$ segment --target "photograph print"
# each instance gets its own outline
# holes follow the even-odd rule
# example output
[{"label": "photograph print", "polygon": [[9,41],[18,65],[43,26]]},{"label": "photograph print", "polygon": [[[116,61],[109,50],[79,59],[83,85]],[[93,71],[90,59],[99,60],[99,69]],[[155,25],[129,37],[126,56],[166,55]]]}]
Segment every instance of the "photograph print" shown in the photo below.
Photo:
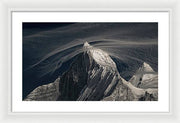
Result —
[{"label": "photograph print", "polygon": [[22,22],[23,32],[23,66],[22,71],[23,75],[22,88],[22,100],[25,101],[158,101],[158,23],[156,22],[102,22],[76,22],[72,23],[60,22]]}]

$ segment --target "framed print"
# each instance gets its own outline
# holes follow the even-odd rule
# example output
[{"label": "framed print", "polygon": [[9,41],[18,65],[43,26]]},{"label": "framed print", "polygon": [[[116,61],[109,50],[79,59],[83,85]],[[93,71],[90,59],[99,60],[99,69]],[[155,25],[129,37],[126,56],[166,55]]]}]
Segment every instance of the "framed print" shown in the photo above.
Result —
[{"label": "framed print", "polygon": [[180,59],[179,55],[180,49],[179,37],[180,29],[180,18],[179,14],[180,3],[176,0],[137,0],[128,0],[124,1],[120,0],[93,0],[89,1],[79,0],[53,0],[49,1],[41,0],[0,0],[0,100],[0,123],[30,123],[35,122],[52,123],[92,123],[96,122],[101,123],[117,122],[136,123],[157,123],[161,122],[166,123],[180,123],[180,100],[179,96],[180,90],[179,76],[180,70]]},{"label": "framed print", "polygon": [[87,12],[78,11],[74,12],[53,11],[49,12],[33,11],[26,12],[20,11],[11,11],[12,61],[12,69],[11,98],[12,104],[11,111],[15,113],[59,112],[61,113],[74,112],[84,113],[83,112],[99,113],[103,112],[108,113],[170,113],[170,91],[169,54],[170,32],[170,11],[151,11],[141,12],[136,11],[130,12],[131,11]]}]

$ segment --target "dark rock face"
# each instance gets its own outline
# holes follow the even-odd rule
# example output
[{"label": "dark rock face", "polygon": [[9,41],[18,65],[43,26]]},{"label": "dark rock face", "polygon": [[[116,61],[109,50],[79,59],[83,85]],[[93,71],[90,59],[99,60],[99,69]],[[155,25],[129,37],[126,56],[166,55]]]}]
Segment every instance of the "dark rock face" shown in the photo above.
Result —
[{"label": "dark rock face", "polygon": [[[83,49],[84,47],[84,52],[79,54],[76,59],[72,63],[69,69],[60,77],[54,82],[47,85],[40,86],[34,90],[26,97],[25,101],[29,101],[33,100],[40,101],[93,101],[146,101],[152,101],[157,100],[157,89],[153,89],[149,88],[152,84],[147,81],[144,82],[145,85],[151,85],[147,86],[140,87],[144,84],[140,83],[139,85],[138,81],[146,80],[150,80],[155,76],[149,75],[147,76],[143,74],[141,75],[137,75],[133,76],[130,82],[128,82],[121,77],[114,62],[107,53],[99,49],[94,48],[87,43],[85,43]],[[149,65],[145,64],[141,69],[148,71],[153,72]]]},{"label": "dark rock face", "polygon": [[62,75],[59,85],[59,90],[60,94],[58,100],[61,100],[72,101],[77,99],[80,93],[83,88],[87,83],[87,78],[88,74],[87,72],[89,64],[90,64],[88,59],[90,58],[87,56],[89,55],[81,53],[77,58],[72,64],[69,70]]},{"label": "dark rock face", "polygon": [[143,97],[139,98],[139,101],[156,101],[157,99],[152,95],[154,94],[150,94],[147,92],[145,92],[145,95]]}]

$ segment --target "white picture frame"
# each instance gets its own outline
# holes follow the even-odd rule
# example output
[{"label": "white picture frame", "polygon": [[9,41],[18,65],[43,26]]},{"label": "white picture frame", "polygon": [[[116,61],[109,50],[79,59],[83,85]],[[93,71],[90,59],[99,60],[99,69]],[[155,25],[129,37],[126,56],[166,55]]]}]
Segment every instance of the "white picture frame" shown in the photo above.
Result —
[{"label": "white picture frame", "polygon": [[[45,6],[41,5],[42,1],[37,2],[37,7],[35,10],[34,5],[28,3],[34,3],[37,1],[28,1],[27,3],[23,3],[23,1],[13,0],[15,1],[9,1],[5,1],[1,1],[1,7],[0,5],[2,19],[2,23],[1,27],[3,27],[1,31],[2,36],[1,37],[2,43],[1,47],[4,59],[1,62],[2,74],[1,72],[2,77],[1,90],[2,92],[0,96],[2,100],[0,104],[2,110],[1,110],[0,114],[2,117],[0,120],[3,122],[22,122],[26,120],[30,115],[38,121],[45,122],[58,122],[59,115],[63,117],[59,118],[63,121],[71,116],[72,118],[68,122],[81,122],[85,121],[89,118],[93,118],[87,122],[103,120],[105,123],[111,120],[116,121],[122,121],[133,122],[131,121],[138,122],[146,122],[149,117],[149,119],[153,118],[153,122],[157,122],[160,120],[164,122],[179,122],[179,112],[178,101],[179,103],[178,94],[179,90],[178,89],[178,77],[179,67],[178,63],[179,59],[178,54],[175,53],[179,51],[178,48],[179,44],[178,41],[179,37],[178,36],[179,29],[178,28],[179,24],[178,23],[179,18],[178,13],[180,12],[176,9],[180,6],[178,2],[171,2],[170,0],[165,3],[162,1],[158,2],[154,1],[148,1],[149,5],[143,4],[139,4],[143,1],[136,2],[136,4],[128,6],[128,2],[121,2],[115,1],[111,3],[106,1],[100,2],[93,2],[87,5],[86,3],[81,0],[74,4],[75,3],[70,3],[71,7],[67,7],[68,2],[63,1],[59,2],[49,3],[51,2],[45,2]],[[30,113],[11,113],[11,93],[8,91],[11,90],[11,37],[11,26],[10,28],[11,20],[11,11],[171,11],[170,23],[171,27],[170,28],[170,86],[171,90],[170,95],[170,100],[171,108],[170,113],[165,114],[161,113],[147,113],[144,117],[144,113],[92,113],[88,113],[84,114],[80,113]],[[44,115],[48,118],[52,119],[52,121],[43,119]],[[98,6],[94,7],[94,3],[102,4]],[[105,7],[108,3],[111,7]],[[81,121],[77,120],[81,117]],[[78,2],[82,2],[79,5]],[[144,7],[148,7],[145,10]],[[14,118],[18,116],[20,118]],[[25,5],[26,8],[22,7]],[[138,121],[133,121],[136,119]],[[87,7],[86,9],[83,7]],[[106,116],[106,118],[103,117]]]}]

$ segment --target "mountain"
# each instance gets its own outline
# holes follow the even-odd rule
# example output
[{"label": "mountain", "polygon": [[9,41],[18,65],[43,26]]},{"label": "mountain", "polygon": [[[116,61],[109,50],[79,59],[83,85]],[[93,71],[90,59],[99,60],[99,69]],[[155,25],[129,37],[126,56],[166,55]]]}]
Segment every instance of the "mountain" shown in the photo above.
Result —
[{"label": "mountain", "polygon": [[152,69],[150,65],[145,62],[144,62],[142,66],[143,67],[140,67],[129,81],[131,83],[136,87],[141,88],[147,89],[148,88],[158,88],[158,76],[157,72],[156,72]]},{"label": "mountain", "polygon": [[[156,91],[155,91],[150,88],[139,88],[135,85],[141,76],[144,75],[143,72],[153,72],[152,68],[148,64],[144,64],[144,66],[139,70],[143,74],[134,77],[136,78],[131,80],[133,82],[128,82],[121,77],[118,71],[115,63],[107,53],[100,49],[94,47],[85,42],[83,48],[84,52],[79,54],[70,66],[71,67],[52,83],[45,85],[40,86],[34,90],[27,96],[25,100],[31,101],[30,100],[56,101],[101,101],[99,100],[106,101],[123,101],[146,100],[157,100],[157,95]],[[144,77],[150,79],[152,75],[148,75],[150,76]]]},{"label": "mountain", "polygon": [[59,96],[59,79],[61,78],[57,78],[55,81],[55,82],[45,85],[40,86],[33,90],[24,100],[25,101],[50,101],[57,100],[57,99]]},{"label": "mountain", "polygon": [[[125,88],[122,83],[117,69],[116,65],[109,55],[105,52],[100,49],[91,46],[86,42],[83,47],[84,52],[83,53],[78,55],[77,59],[73,62],[69,70],[62,75],[59,88],[60,94],[58,100],[78,100],[80,101],[85,100],[89,100],[94,101],[101,100],[106,97],[110,95],[116,86],[119,81],[124,88]],[[122,95],[122,97],[128,96],[126,95]]]}]

